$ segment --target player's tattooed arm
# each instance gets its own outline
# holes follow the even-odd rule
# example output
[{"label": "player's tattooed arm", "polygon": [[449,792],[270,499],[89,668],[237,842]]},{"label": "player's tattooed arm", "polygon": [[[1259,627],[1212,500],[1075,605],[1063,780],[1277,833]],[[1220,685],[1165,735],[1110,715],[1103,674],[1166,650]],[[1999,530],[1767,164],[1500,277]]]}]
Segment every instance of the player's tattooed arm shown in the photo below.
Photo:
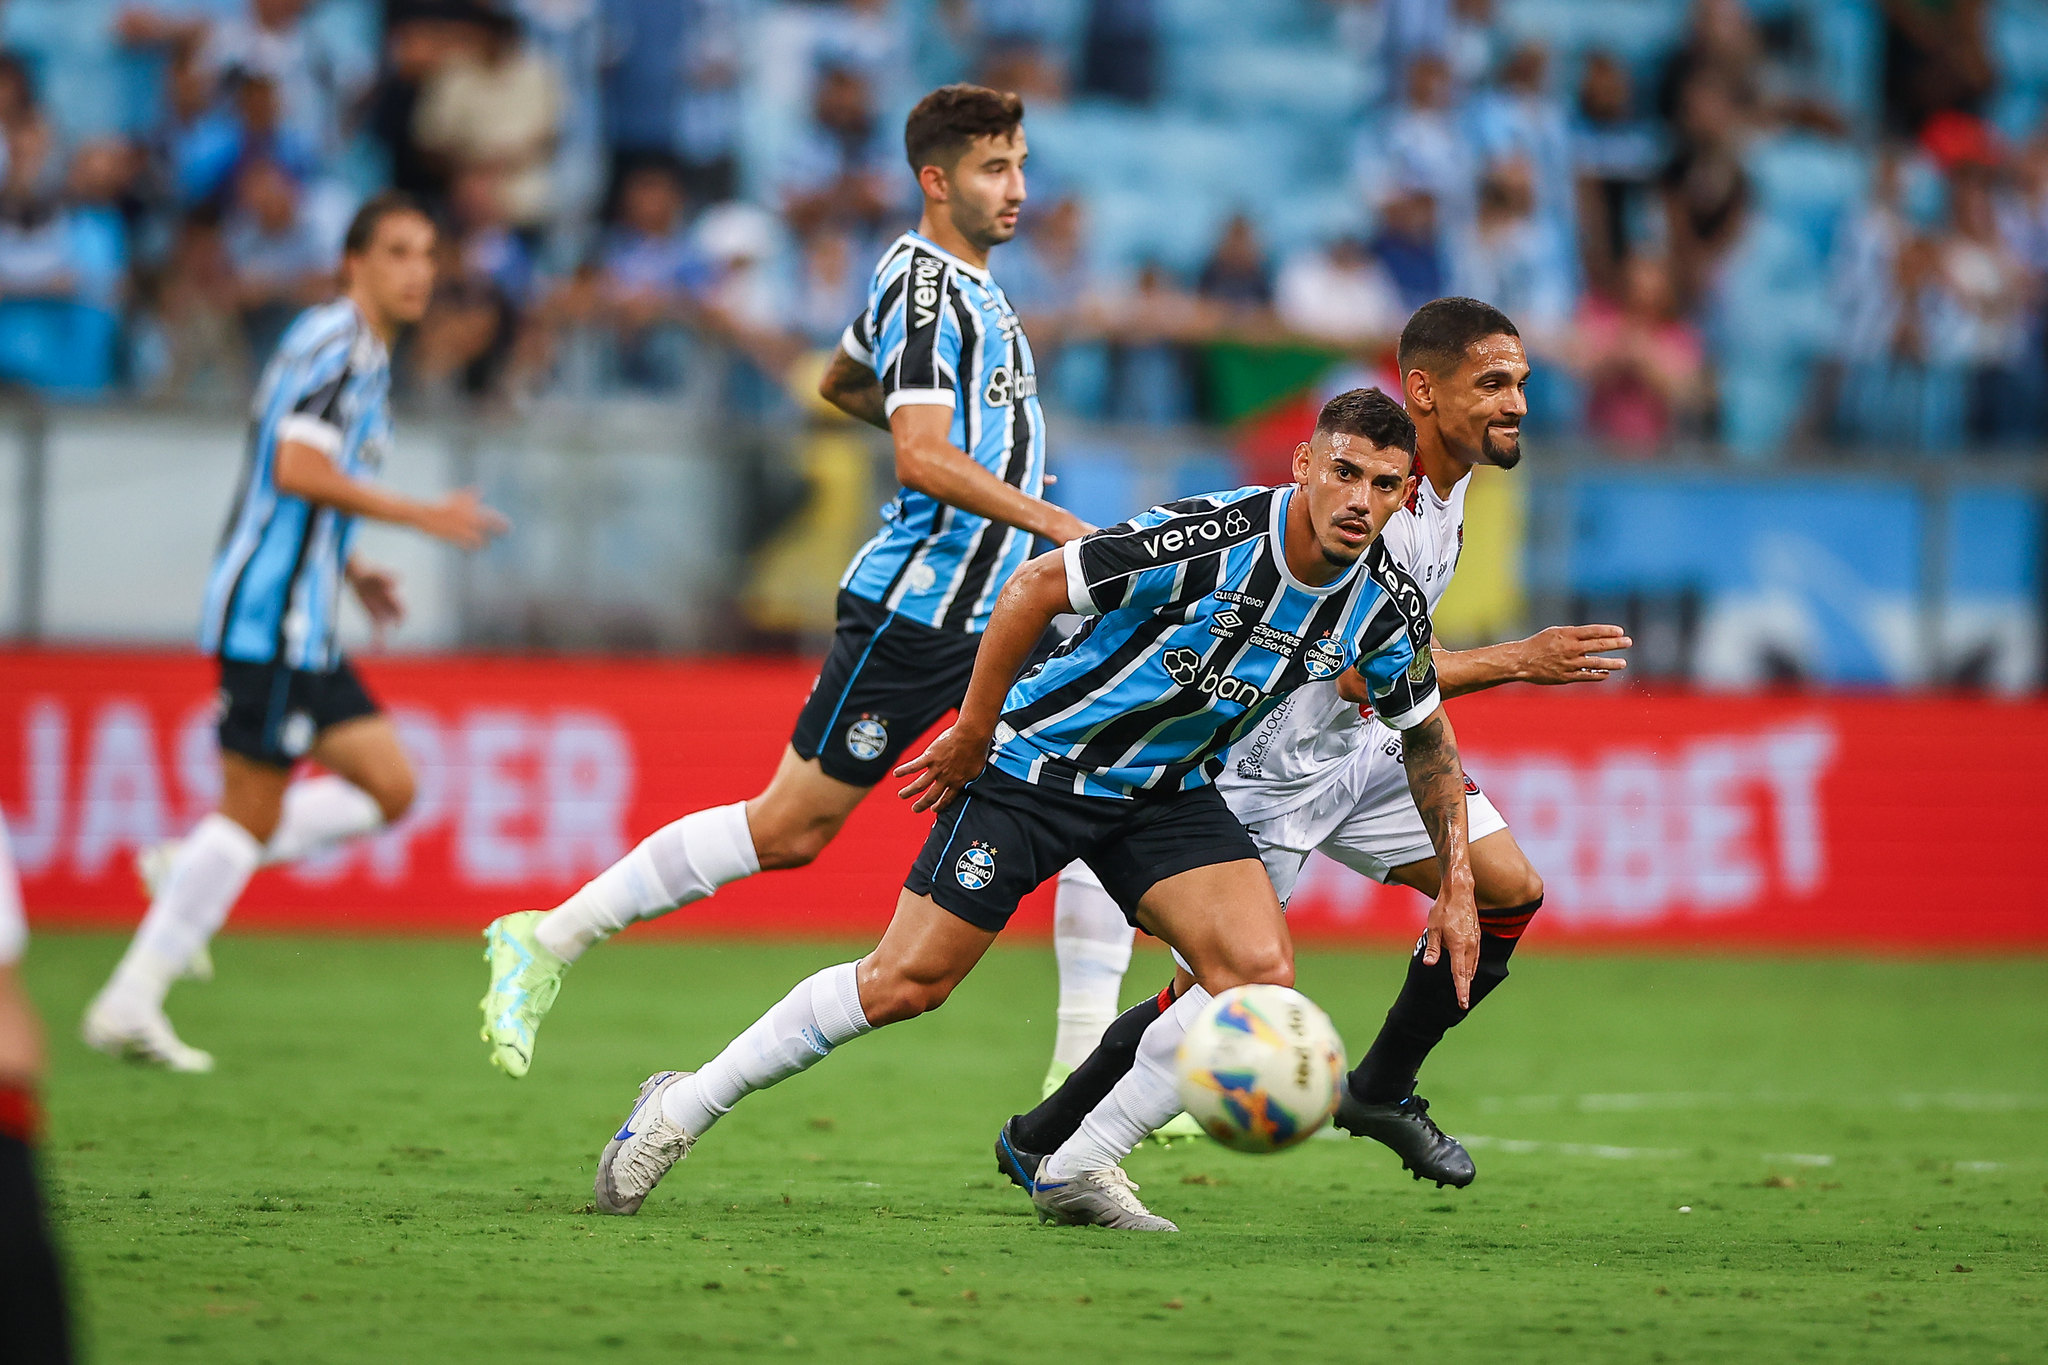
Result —
[{"label": "player's tattooed arm", "polygon": [[1478,962],[1479,934],[1470,861],[1464,776],[1453,729],[1441,705],[1427,719],[1402,733],[1403,762],[1413,800],[1428,832],[1440,865],[1440,890],[1427,919],[1423,961],[1432,965],[1448,953],[1459,1006],[1469,1009],[1470,987]]},{"label": "player's tattooed arm", "polygon": [[1058,615],[1071,610],[1064,555],[1057,550],[1029,561],[1014,575],[998,597],[979,647],[969,685],[954,722],[920,754],[894,769],[894,776],[913,778],[898,794],[914,801],[913,811],[942,808],[985,768],[1004,698],[1038,640]]},{"label": "player's tattooed arm", "polygon": [[1514,682],[1555,685],[1600,681],[1627,668],[1625,660],[1606,656],[1630,647],[1632,641],[1620,626],[1597,624],[1551,627],[1523,640],[1465,651],[1434,650],[1441,695],[1447,699]]},{"label": "player's tattooed arm", "polygon": [[882,388],[871,367],[850,355],[842,348],[836,348],[820,383],[819,392],[822,398],[852,418],[885,431],[890,429]]}]

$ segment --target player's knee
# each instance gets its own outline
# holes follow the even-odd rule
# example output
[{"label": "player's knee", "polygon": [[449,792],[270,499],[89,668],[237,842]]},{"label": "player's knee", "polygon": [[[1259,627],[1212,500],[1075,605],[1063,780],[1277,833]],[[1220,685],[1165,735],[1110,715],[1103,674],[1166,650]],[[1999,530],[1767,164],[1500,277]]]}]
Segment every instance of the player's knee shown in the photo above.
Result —
[{"label": "player's knee", "polygon": [[1263,942],[1236,945],[1219,970],[1208,973],[1206,982],[1212,993],[1240,985],[1253,984],[1271,984],[1292,987],[1295,977],[1291,945],[1284,937]]},{"label": "player's knee", "polygon": [[766,839],[756,833],[756,854],[761,870],[786,870],[804,867],[813,862],[830,842],[833,831],[813,826],[800,826],[796,828],[778,828],[768,831]]}]

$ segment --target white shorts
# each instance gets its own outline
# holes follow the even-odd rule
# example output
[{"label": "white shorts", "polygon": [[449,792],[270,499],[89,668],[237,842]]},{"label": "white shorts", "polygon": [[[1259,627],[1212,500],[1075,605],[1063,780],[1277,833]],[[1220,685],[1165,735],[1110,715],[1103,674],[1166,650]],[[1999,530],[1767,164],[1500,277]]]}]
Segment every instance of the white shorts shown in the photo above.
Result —
[{"label": "white shorts", "polygon": [[[1399,733],[1377,723],[1371,726],[1371,741],[1342,763],[1342,771],[1302,803],[1245,821],[1283,907],[1288,902],[1309,853],[1319,851],[1340,864],[1384,884],[1393,869],[1436,856],[1430,838],[1408,788]],[[1502,816],[1468,776],[1466,782],[1469,840],[1474,842],[1508,827]],[[1223,788],[1226,799],[1237,794],[1232,785]]]}]

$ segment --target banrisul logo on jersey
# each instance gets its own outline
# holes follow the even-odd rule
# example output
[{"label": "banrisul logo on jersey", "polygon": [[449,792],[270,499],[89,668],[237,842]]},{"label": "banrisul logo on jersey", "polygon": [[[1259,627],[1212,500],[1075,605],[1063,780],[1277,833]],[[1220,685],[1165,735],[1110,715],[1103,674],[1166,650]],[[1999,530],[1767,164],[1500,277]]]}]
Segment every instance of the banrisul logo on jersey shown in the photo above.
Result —
[{"label": "banrisul logo on jersey", "polygon": [[1211,665],[1205,666],[1200,655],[1193,649],[1182,647],[1166,651],[1162,657],[1162,663],[1173,682],[1182,687],[1191,687],[1203,693],[1250,708],[1259,704],[1265,697],[1263,690],[1251,683],[1231,676]]},{"label": "banrisul logo on jersey", "polygon": [[1312,643],[1303,659],[1304,665],[1311,678],[1326,679],[1335,675],[1343,669],[1345,662],[1344,646],[1326,635]]},{"label": "banrisul logo on jersey", "polygon": [[935,317],[939,298],[938,281],[943,269],[939,260],[926,256],[920,255],[914,258],[911,298],[916,326],[921,327],[929,325]]},{"label": "banrisul logo on jersey", "polygon": [[994,880],[996,868],[994,848],[978,841],[962,852],[956,863],[954,871],[956,879],[963,888],[976,892],[986,887]]},{"label": "banrisul logo on jersey", "polygon": [[988,406],[1008,406],[1018,400],[1035,396],[1036,390],[1036,376],[1032,374],[1013,375],[1009,366],[997,366],[990,376],[983,395]]}]

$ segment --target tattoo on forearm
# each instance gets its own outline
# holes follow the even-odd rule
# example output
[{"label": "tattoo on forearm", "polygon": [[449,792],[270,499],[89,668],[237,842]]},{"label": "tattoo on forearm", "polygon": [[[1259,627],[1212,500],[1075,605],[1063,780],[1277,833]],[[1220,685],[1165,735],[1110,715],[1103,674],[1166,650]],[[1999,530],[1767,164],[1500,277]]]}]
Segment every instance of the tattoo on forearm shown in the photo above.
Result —
[{"label": "tattoo on forearm", "polygon": [[1455,743],[1446,720],[1439,715],[1403,735],[1403,759],[1410,790],[1434,847],[1440,857],[1447,855],[1455,834],[1463,830],[1466,818],[1462,769]]}]

